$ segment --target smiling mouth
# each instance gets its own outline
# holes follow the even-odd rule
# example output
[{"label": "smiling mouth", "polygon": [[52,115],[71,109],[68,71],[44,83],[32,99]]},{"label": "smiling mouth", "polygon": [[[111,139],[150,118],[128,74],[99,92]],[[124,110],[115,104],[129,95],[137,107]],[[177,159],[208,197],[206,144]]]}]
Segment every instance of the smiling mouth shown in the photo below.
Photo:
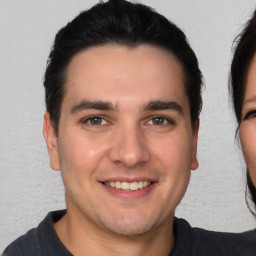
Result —
[{"label": "smiling mouth", "polygon": [[129,191],[135,191],[141,189],[142,189],[151,185],[153,183],[146,181],[141,181],[135,182],[137,181],[131,182],[113,181],[109,182],[104,182],[103,184],[110,187],[122,190]]}]

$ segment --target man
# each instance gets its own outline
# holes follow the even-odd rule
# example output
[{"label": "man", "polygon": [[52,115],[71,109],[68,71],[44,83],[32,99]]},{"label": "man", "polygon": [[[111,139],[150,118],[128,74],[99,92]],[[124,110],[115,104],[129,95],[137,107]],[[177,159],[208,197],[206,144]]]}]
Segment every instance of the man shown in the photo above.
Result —
[{"label": "man", "polygon": [[191,170],[196,169],[198,165],[196,154],[199,118],[202,103],[201,96],[201,76],[196,57],[182,32],[165,18],[147,7],[139,4],[134,4],[121,0],[111,0],[106,3],[100,3],[89,10],[82,13],[58,32],[49,59],[44,81],[47,111],[44,117],[44,133],[52,169],[61,171],[66,193],[67,211],[60,211],[49,213],[39,226],[14,242],[5,251],[3,255],[134,255],[232,255],[254,255],[252,242],[243,240],[241,236],[209,232],[198,229],[192,229],[186,221],[174,218],[175,209],[182,198],[188,185]]}]

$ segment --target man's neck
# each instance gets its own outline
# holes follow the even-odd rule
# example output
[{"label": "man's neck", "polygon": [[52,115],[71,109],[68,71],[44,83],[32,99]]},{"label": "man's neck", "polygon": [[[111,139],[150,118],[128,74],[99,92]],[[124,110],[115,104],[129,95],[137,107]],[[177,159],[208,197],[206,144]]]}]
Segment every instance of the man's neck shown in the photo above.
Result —
[{"label": "man's neck", "polygon": [[101,229],[97,229],[90,223],[85,220],[84,222],[75,216],[74,216],[68,211],[66,215],[61,220],[54,224],[55,229],[59,238],[68,250],[75,256],[89,256],[94,255],[115,256],[119,255],[132,256],[140,256],[144,255],[151,256],[159,255],[168,256],[175,244],[175,239],[173,231],[173,218],[166,222],[161,224],[156,228],[142,235],[134,236],[126,236],[114,234]]}]

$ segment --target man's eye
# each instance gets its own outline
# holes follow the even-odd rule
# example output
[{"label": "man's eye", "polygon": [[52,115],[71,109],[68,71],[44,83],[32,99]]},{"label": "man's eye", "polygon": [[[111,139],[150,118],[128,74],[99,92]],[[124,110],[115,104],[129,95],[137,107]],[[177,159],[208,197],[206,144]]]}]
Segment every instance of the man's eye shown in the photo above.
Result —
[{"label": "man's eye", "polygon": [[158,117],[153,117],[148,123],[148,124],[155,125],[163,125],[172,124],[173,122],[171,120],[161,116],[156,116]]},{"label": "man's eye", "polygon": [[255,111],[251,111],[245,115],[244,120],[250,119],[251,118],[256,117],[256,111],[254,110]]},{"label": "man's eye", "polygon": [[105,119],[103,117],[97,116],[92,116],[94,117],[90,117],[84,120],[83,123],[87,123],[87,124],[95,126],[99,125],[103,125],[107,123]]}]

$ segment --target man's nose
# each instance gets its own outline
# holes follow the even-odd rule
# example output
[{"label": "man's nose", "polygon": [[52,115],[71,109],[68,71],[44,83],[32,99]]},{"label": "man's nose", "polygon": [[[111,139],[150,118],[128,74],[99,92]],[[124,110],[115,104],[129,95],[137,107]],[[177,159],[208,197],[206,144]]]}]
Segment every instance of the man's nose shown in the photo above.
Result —
[{"label": "man's nose", "polygon": [[141,164],[145,163],[149,161],[151,157],[151,153],[145,135],[140,127],[125,127],[127,128],[117,130],[115,134],[112,142],[112,146],[110,152],[110,160],[116,163],[121,163],[129,167],[134,167]]}]

